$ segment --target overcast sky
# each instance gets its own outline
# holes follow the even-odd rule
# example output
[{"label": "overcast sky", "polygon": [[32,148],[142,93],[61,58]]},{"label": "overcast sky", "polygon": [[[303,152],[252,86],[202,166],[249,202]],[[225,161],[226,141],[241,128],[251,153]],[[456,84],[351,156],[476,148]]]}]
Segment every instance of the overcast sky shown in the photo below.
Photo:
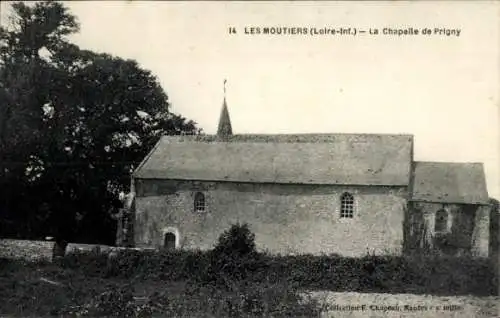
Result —
[{"label": "overcast sky", "polygon": [[[65,3],[79,19],[82,31],[72,39],[83,48],[134,59],[158,76],[173,105],[173,111],[197,122],[206,133],[215,133],[223,96],[223,80],[227,78],[227,98],[234,133],[409,133],[415,136],[415,160],[484,162],[490,196],[500,198],[499,80],[500,42],[500,6],[498,2],[350,2],[266,2],[262,3],[224,2],[92,2]],[[306,35],[245,35],[244,27],[270,27],[329,28],[348,27],[367,30],[367,34],[314,36]],[[397,36],[380,34],[386,28],[429,28],[460,29],[460,36],[438,34]],[[379,28],[379,35],[368,35],[369,28]],[[229,34],[228,29],[232,25],[238,34]]]}]

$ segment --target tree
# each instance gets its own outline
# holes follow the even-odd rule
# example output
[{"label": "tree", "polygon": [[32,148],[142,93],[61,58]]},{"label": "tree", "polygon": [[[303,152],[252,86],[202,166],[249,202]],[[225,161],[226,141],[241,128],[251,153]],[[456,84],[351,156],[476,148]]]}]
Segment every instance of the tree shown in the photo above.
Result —
[{"label": "tree", "polygon": [[30,6],[20,3],[13,4],[14,11],[10,27],[1,30],[0,105],[0,129],[0,162],[9,163],[1,168],[4,188],[16,188],[22,197],[9,193],[0,204],[0,209],[8,210],[17,224],[29,224],[21,231],[37,236],[52,234],[63,240],[111,243],[115,239],[113,214],[119,206],[118,193],[128,190],[131,172],[163,134],[200,133],[195,123],[171,112],[168,97],[152,73],[143,69],[134,61],[81,49],[67,40],[67,35],[79,30],[76,20],[63,5],[55,2],[43,2]]},{"label": "tree", "polygon": [[[82,230],[86,228],[95,228],[95,224],[112,224],[108,211],[116,210],[119,204],[116,200],[120,192],[127,191],[130,183],[130,172],[144,157],[163,134],[197,133],[195,124],[169,112],[168,98],[155,77],[148,71],[141,69],[135,61],[121,59],[104,54],[96,55],[85,54],[86,61],[78,64],[86,66],[76,68],[67,80],[67,92],[59,91],[61,106],[54,101],[54,114],[49,122],[47,143],[44,148],[46,152],[42,157],[43,162],[56,159],[63,166],[51,166],[45,175],[46,183],[57,183],[64,184],[64,195],[78,210],[83,225]],[[110,235],[105,238],[95,238],[101,240],[111,240],[114,235],[113,231],[104,231]],[[57,202],[65,202],[64,198],[59,198]],[[66,213],[62,211],[56,215]],[[72,108],[65,106],[71,104]]]},{"label": "tree", "polygon": [[[43,135],[42,126],[42,106],[46,101],[50,80],[48,64],[40,57],[40,51],[49,49],[54,50],[65,43],[65,36],[77,30],[77,25],[74,19],[61,4],[51,2],[46,3],[38,3],[31,7],[21,3],[12,4],[13,13],[10,18],[7,27],[0,27],[0,209],[3,217],[10,216],[24,221],[16,221],[17,225],[28,225],[34,222],[28,222],[26,209],[32,208],[25,198],[28,194],[29,180],[25,174],[28,168],[36,171],[37,160],[35,154],[40,145],[40,141]],[[16,227],[9,223],[9,228],[15,231]]]}]

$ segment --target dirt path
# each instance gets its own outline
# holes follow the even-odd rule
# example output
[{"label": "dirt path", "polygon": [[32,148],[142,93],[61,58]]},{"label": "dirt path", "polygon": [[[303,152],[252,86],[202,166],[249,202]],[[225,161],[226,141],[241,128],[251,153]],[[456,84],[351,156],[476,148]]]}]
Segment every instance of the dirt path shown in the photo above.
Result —
[{"label": "dirt path", "polygon": [[312,297],[321,303],[327,305],[329,309],[323,317],[368,317],[372,318],[385,317],[419,317],[426,318],[435,317],[456,318],[491,317],[493,318],[500,317],[499,313],[500,297],[489,297],[455,296],[441,297],[429,295],[397,294],[395,295],[387,294],[365,293],[346,292],[348,293],[332,292],[313,292]]}]

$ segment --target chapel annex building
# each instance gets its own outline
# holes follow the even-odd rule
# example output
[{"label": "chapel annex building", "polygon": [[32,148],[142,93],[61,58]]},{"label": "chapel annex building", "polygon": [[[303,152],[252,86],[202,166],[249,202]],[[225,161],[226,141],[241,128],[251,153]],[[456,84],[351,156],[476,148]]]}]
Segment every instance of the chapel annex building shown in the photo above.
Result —
[{"label": "chapel annex building", "polygon": [[119,230],[125,229],[129,232],[128,244],[137,247],[208,249],[214,245],[219,235],[235,223],[247,223],[255,234],[257,248],[273,253],[339,254],[346,256],[363,256],[367,253],[384,254],[398,254],[431,250],[453,255],[470,254],[481,257],[488,256],[490,206],[482,163],[415,162],[413,158],[413,135],[359,134],[238,135],[233,135],[227,104],[224,99],[217,135],[175,136],[163,136],[133,174],[128,213],[120,223]]}]

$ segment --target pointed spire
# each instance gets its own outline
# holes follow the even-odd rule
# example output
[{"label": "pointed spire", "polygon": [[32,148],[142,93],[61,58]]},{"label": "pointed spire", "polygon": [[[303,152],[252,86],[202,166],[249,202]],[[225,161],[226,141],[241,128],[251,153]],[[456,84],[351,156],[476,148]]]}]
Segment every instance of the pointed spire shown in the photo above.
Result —
[{"label": "pointed spire", "polygon": [[226,87],[227,79],[224,79],[223,85],[223,89],[224,95],[223,93],[224,99],[225,101],[226,99]]},{"label": "pointed spire", "polygon": [[227,137],[232,135],[232,128],[228,110],[226,99],[226,84],[227,80],[225,78],[224,83],[224,97],[222,110],[220,116],[217,133],[217,136],[222,138]]}]

